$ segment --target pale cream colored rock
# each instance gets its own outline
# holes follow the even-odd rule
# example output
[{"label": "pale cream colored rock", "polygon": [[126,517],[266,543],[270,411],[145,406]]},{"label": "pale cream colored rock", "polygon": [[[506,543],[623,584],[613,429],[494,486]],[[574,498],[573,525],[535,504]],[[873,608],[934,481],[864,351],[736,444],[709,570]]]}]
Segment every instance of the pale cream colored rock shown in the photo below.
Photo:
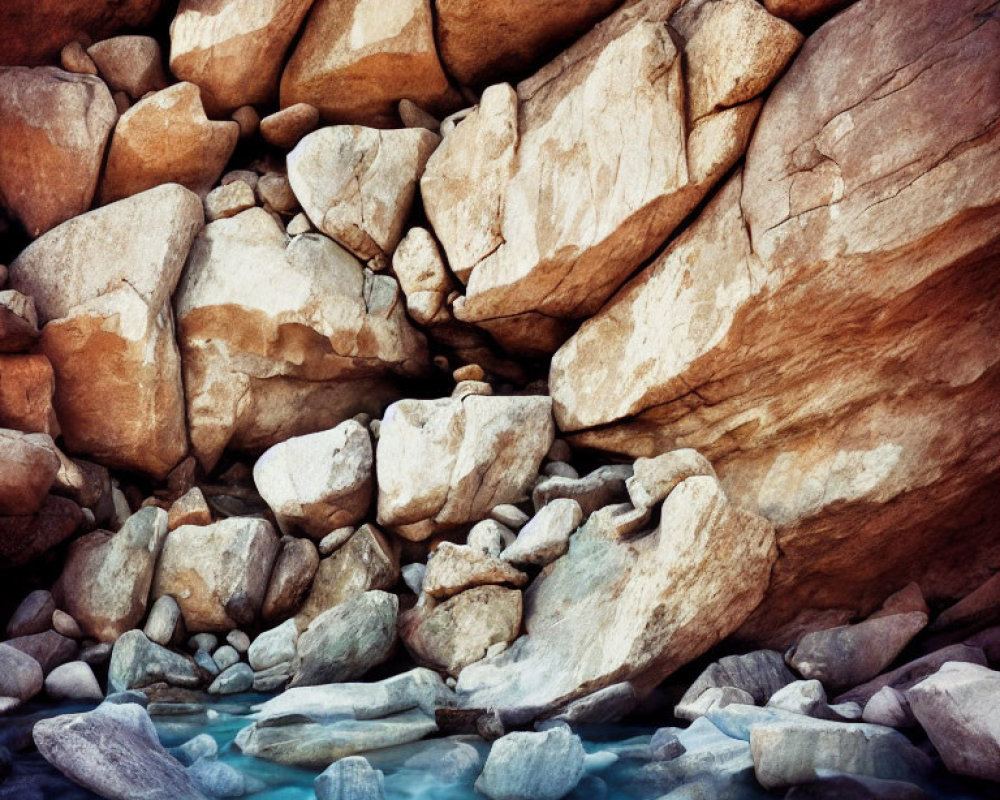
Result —
[{"label": "pale cream colored rock", "polygon": [[626,480],[626,487],[632,504],[635,508],[644,510],[652,508],[666,498],[679,483],[691,476],[698,475],[717,477],[710,463],[697,451],[690,449],[669,451],[654,458],[638,458],[633,466],[633,476]]},{"label": "pale cream colored rock", "polygon": [[508,584],[520,588],[527,583],[527,576],[504,561],[481,550],[467,545],[459,545],[449,542],[442,542],[434,552],[428,562],[422,585],[423,593],[437,600],[443,600],[476,586],[500,584]]},{"label": "pale cream colored rock", "polygon": [[250,208],[256,204],[256,199],[253,188],[241,179],[227,184],[218,186],[207,194],[204,200],[205,216],[207,222],[230,217]]},{"label": "pale cream colored rock", "polygon": [[540,711],[627,679],[642,693],[656,686],[663,678],[725,637],[756,607],[766,589],[770,570],[777,555],[772,527],[766,520],[741,510],[727,500],[715,479],[698,475],[681,483],[665,501],[658,530],[631,543],[618,543],[588,532],[587,524],[574,537],[568,554],[551,565],[530,587],[525,598],[525,635],[502,654],[462,670],[457,687],[463,706],[497,708],[505,720],[515,723],[533,719]]},{"label": "pale cream colored rock", "polygon": [[286,227],[286,233],[290,236],[296,236],[314,231],[312,224],[304,212],[300,212],[291,219]]},{"label": "pale cream colored rock", "polygon": [[251,209],[231,218],[209,224],[197,239],[175,299],[187,397],[188,420],[194,452],[206,469],[212,468],[226,446],[257,452],[289,437],[329,429],[363,409],[376,414],[398,394],[387,375],[419,376],[427,360],[425,340],[407,323],[396,283],[389,277],[367,275],[355,258],[325,237],[314,233],[298,236],[289,243],[282,228],[262,209]]},{"label": "pale cream colored rock", "polygon": [[0,516],[24,516],[34,514],[41,508],[58,472],[60,464],[59,454],[51,437],[43,433],[24,433],[16,430],[0,429],[0,510]]},{"label": "pale cream colored rock", "polygon": [[263,602],[271,570],[279,548],[278,538],[269,523],[260,519],[232,517],[208,526],[182,526],[167,535],[156,569],[152,591],[153,599],[166,595],[172,595],[181,609],[186,628],[191,634],[205,631],[222,632],[254,623]]},{"label": "pale cream colored rock", "polygon": [[693,446],[710,459],[735,501],[768,517],[777,526],[781,552],[769,596],[740,633],[743,639],[786,645],[806,630],[837,625],[868,612],[905,583],[917,579],[930,597],[958,596],[982,581],[998,547],[986,521],[1000,462],[997,442],[979,432],[996,428],[997,338],[979,323],[997,312],[987,256],[999,247],[1000,183],[985,177],[1000,174],[1000,137],[992,123],[1000,113],[1000,77],[973,54],[996,41],[977,21],[985,4],[968,0],[941,7],[923,0],[916,5],[882,2],[875,18],[857,3],[823,25],[772,92],[741,175],[737,173],[686,232],[578,332],[553,359],[550,383],[557,420],[579,445],[636,456]]},{"label": "pale cream colored rock", "polygon": [[74,41],[65,45],[60,52],[60,65],[65,71],[79,74],[98,75],[98,69],[79,41]]},{"label": "pale cream colored rock", "polygon": [[416,322],[423,325],[433,325],[451,321],[451,315],[446,303],[448,295],[456,288],[442,257],[436,242],[431,234],[424,228],[415,227],[410,229],[398,244],[392,258],[392,269],[406,298],[407,311]]},{"label": "pale cream colored rock", "polygon": [[376,456],[379,522],[410,538],[427,538],[432,532],[483,519],[497,505],[519,501],[525,496],[554,437],[548,396],[490,397],[476,395],[460,399],[404,400],[389,407],[382,421]]},{"label": "pale cream colored rock", "polygon": [[306,135],[315,130],[319,123],[319,111],[312,105],[300,102],[289,106],[265,117],[260,120],[260,131],[263,138],[270,144],[285,149],[292,149]]},{"label": "pale cream colored rock", "polygon": [[384,131],[356,126],[335,126],[321,129],[304,138],[287,157],[288,178],[297,199],[315,226],[362,259],[385,258],[391,255],[400,239],[413,202],[417,182],[430,155],[439,141],[439,136],[423,129],[404,129]]},{"label": "pale cream colored rock", "polygon": [[88,209],[94,196],[106,145],[118,115],[108,89],[98,77],[65,72],[55,67],[36,68],[0,67],[0,206],[21,222],[30,236],[36,237]]},{"label": "pale cream colored rock", "polygon": [[242,106],[271,103],[277,96],[278,84],[286,53],[307,12],[312,4],[311,0],[182,0],[170,27],[170,69],[179,79],[199,85],[206,108],[217,113],[227,112]]},{"label": "pale cream colored rock", "polygon": [[583,514],[580,504],[575,500],[561,497],[545,505],[519,532],[515,541],[505,548],[500,557],[503,561],[521,565],[530,564],[545,566],[563,555],[569,547],[570,536],[574,533],[583,521]]},{"label": "pale cream colored rock", "polygon": [[102,40],[87,48],[87,53],[96,65],[102,77],[112,91],[125,91],[134,101],[144,97],[147,93],[165,88],[167,83],[163,68],[163,61],[159,43],[151,36],[125,35]]},{"label": "pale cream colored rock", "polygon": [[433,17],[429,0],[398,0],[389,7],[371,0],[316,0],[298,43],[286,66],[281,79],[280,96],[282,108],[300,102],[307,102],[318,108],[325,122],[390,127],[396,123],[396,103],[404,97],[431,111],[451,110],[454,94],[439,62],[434,37]]},{"label": "pale cream colored rock", "polygon": [[236,144],[239,134],[239,125],[232,121],[211,121],[205,115],[197,85],[182,82],[152,94],[137,103],[121,116],[112,137],[99,194],[100,202],[106,204],[165,183],[180,183],[202,196],[206,195],[219,178]]}]

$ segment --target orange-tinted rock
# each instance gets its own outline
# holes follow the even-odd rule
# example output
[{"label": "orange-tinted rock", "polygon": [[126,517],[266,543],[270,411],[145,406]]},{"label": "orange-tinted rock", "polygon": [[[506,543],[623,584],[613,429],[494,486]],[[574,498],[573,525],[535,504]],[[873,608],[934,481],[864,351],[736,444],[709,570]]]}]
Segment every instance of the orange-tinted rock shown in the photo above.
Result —
[{"label": "orange-tinted rock", "polygon": [[106,144],[117,117],[117,111],[105,84],[98,77],[71,73],[52,67],[34,69],[18,68],[0,69],[0,205],[23,224],[30,236],[37,236],[66,220],[87,210],[94,196]]},{"label": "orange-tinted rock", "polygon": [[151,91],[157,91],[166,87],[167,82],[163,67],[161,50],[158,42],[150,36],[127,35],[114,37],[100,41],[88,48],[87,53],[95,63],[102,77],[112,91],[123,91],[135,101]]},{"label": "orange-tinted rock", "polygon": [[45,433],[55,437],[59,435],[60,430],[53,405],[55,382],[52,365],[44,355],[0,355],[0,427],[35,433]]},{"label": "orange-tinted rock", "polygon": [[14,353],[28,351],[38,338],[39,334],[36,308],[32,298],[13,290],[0,291],[0,353]]},{"label": "orange-tinted rock", "polygon": [[296,103],[261,119],[259,125],[262,137],[272,145],[286,149],[291,149],[307,134],[314,130],[319,123],[319,112],[315,107],[307,103]]},{"label": "orange-tinted rock", "polygon": [[22,516],[35,514],[42,506],[59,469],[59,457],[51,437],[43,434],[28,434],[13,430],[0,429],[0,516]]},{"label": "orange-tinted rock", "polygon": [[24,565],[72,536],[80,527],[84,519],[80,507],[73,501],[50,494],[37,514],[26,516],[0,516],[0,567],[6,568]]},{"label": "orange-tinted rock", "polygon": [[764,5],[773,15],[795,22],[799,22],[837,10],[849,4],[855,0],[763,0]]}]

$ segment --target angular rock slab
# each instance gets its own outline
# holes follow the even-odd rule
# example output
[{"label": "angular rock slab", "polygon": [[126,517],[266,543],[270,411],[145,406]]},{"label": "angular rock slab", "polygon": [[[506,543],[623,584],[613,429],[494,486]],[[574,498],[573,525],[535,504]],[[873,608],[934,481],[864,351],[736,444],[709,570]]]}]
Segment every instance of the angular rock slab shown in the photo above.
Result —
[{"label": "angular rock slab", "polygon": [[288,241],[284,231],[265,210],[258,208],[209,224],[195,242],[175,300],[192,448],[205,469],[212,469],[226,447],[257,452],[293,436],[329,429],[360,411],[377,414],[399,393],[388,379],[391,375],[420,376],[427,362],[426,340],[407,322],[397,283],[387,276],[368,274],[352,256],[324,236],[306,233]]},{"label": "angular rock slab", "polygon": [[485,554],[470,546],[456,545],[450,542],[442,542],[433,553],[427,566],[422,583],[422,591],[431,598],[443,600],[473,587],[496,584],[509,584],[522,588],[528,581],[527,576],[502,559]]},{"label": "angular rock slab", "polygon": [[106,143],[119,115],[106,85],[95,76],[71,74],[54,67],[31,68],[0,68],[0,205],[23,225],[30,236],[37,237],[59,224],[88,210],[96,189]]},{"label": "angular rock slab", "polygon": [[680,446],[696,447],[711,460],[734,500],[767,516],[778,527],[781,554],[767,598],[740,634],[744,640],[789,645],[802,630],[840,623],[869,612],[890,591],[931,571],[935,594],[959,596],[985,578],[985,563],[995,563],[995,485],[1000,444],[979,434],[996,427],[1000,360],[993,323],[998,314],[995,262],[1000,243],[1000,157],[1000,78],[980,53],[997,49],[997,26],[980,22],[990,3],[962,0],[939,16],[937,3],[857,2],[819,29],[772,92],[754,136],[742,177],[736,175],[685,234],[578,332],[554,358],[550,382],[557,420],[578,445],[638,456]]},{"label": "angular rock slab", "polygon": [[407,538],[418,540],[427,538],[434,531],[484,519],[496,505],[519,501],[526,494],[554,437],[550,398],[539,396],[510,397],[468,396],[461,399],[403,400],[388,408],[382,421],[376,455],[376,468],[378,488],[378,520]]},{"label": "angular rock slab", "polygon": [[682,482],[663,503],[660,526],[647,536],[628,543],[617,543],[584,527],[573,537],[568,553],[551,565],[532,585],[525,594],[525,626],[528,632],[501,655],[464,668],[457,686],[463,704],[469,707],[497,707],[510,721],[527,721],[548,709],[622,680],[630,680],[642,693],[709,648],[739,625],[762,598],[776,553],[773,529],[766,520],[741,510],[727,500],[716,480],[698,475]]}]

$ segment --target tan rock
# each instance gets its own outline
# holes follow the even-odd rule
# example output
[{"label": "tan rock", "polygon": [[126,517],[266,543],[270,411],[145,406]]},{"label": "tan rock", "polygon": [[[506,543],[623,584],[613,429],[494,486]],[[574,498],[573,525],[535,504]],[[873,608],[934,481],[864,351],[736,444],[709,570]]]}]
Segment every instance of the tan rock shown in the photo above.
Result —
[{"label": "tan rock", "polygon": [[206,108],[215,113],[222,113],[253,104],[268,104],[277,98],[278,84],[286,52],[312,2],[308,0],[182,0],[170,28],[170,70],[179,80],[190,81],[200,87]]},{"label": "tan rock", "polygon": [[264,209],[250,209],[232,218],[210,223],[197,239],[175,299],[192,447],[204,467],[210,470],[226,447],[258,452],[286,438],[331,428],[362,410],[376,414],[399,394],[387,377],[391,375],[421,375],[427,360],[425,339],[408,324],[392,278],[368,275],[353,257],[321,234],[305,234],[288,241],[283,230]]},{"label": "tan rock", "polygon": [[267,116],[260,120],[260,133],[269,144],[285,149],[294,148],[303,137],[316,129],[319,123],[320,118],[318,109],[308,103],[298,102]]},{"label": "tan rock", "polygon": [[99,69],[100,75],[113,91],[124,91],[132,100],[138,100],[151,91],[159,91],[167,86],[159,43],[151,36],[125,35],[101,40],[87,49],[87,53]]},{"label": "tan rock", "polygon": [[0,294],[0,353],[14,353],[28,351],[39,337],[37,312],[32,298],[13,290],[2,290]]},{"label": "tan rock", "polygon": [[[453,305],[456,318],[482,326],[509,350],[527,353],[551,352],[570,332],[569,321],[593,314],[639,265],[650,256],[741,156],[760,107],[759,93],[775,79],[803,39],[790,25],[772,18],[751,0],[729,0],[716,4],[642,1],[621,9],[512,92],[502,85],[485,92],[479,109],[460,122],[429,161],[421,186],[427,214],[456,274],[467,281],[467,294]],[[689,97],[704,97],[703,105],[724,98],[738,103],[695,120],[686,102]],[[734,25],[739,29],[738,48],[728,38]],[[678,34],[676,45],[664,22]]]},{"label": "tan rock", "polygon": [[60,64],[63,70],[79,74],[98,75],[98,68],[79,41],[73,41],[63,47],[60,53]]},{"label": "tan rock", "polygon": [[56,437],[60,431],[53,405],[55,382],[52,365],[44,355],[0,355],[0,426],[32,433],[44,433]]},{"label": "tan rock", "polygon": [[206,526],[212,524],[212,514],[201,488],[193,487],[172,503],[168,513],[168,528],[172,531],[182,526],[189,525],[197,525]]},{"label": "tan rock", "polygon": [[434,552],[427,565],[422,587],[424,593],[437,600],[446,599],[473,587],[486,585],[507,584],[520,588],[527,583],[527,576],[506,562],[470,546],[443,541]]},{"label": "tan rock", "polygon": [[0,429],[0,500],[0,516],[22,516],[35,514],[42,506],[59,470],[60,461],[54,443],[49,435],[38,433],[24,433],[14,430]]},{"label": "tan rock", "polygon": [[279,548],[279,539],[268,522],[259,519],[234,517],[222,520],[210,526],[182,526],[168,534],[156,567],[152,593],[154,599],[167,595],[172,595],[180,606],[187,632],[225,632],[237,627],[253,624],[263,602],[270,573]]},{"label": "tan rock", "polygon": [[258,113],[252,106],[244,105],[234,111],[231,117],[240,126],[240,139],[246,139],[254,135],[259,130],[260,118]]},{"label": "tan rock", "polygon": [[36,515],[24,516],[0,516],[0,568],[21,567],[64,541],[78,531],[84,520],[82,511],[76,503],[66,498],[49,495]]},{"label": "tan rock", "polygon": [[335,126],[321,129],[303,139],[288,156],[288,178],[297,199],[315,226],[364,260],[390,257],[400,239],[413,202],[417,182],[429,157],[440,139],[437,135],[423,129],[404,129],[384,131],[356,126]]},{"label": "tan rock", "polygon": [[86,211],[93,200],[106,144],[117,119],[117,112],[108,89],[99,78],[65,72],[54,67],[30,68],[0,68],[0,205],[22,223],[30,236],[36,237],[62,222]]},{"label": "tan rock", "polygon": [[984,4],[963,0],[929,23],[932,5],[886,2],[855,4],[822,27],[773,91],[749,152],[744,175],[735,175],[686,233],[576,334],[554,358],[550,381],[557,420],[578,444],[635,456],[695,446],[710,459],[734,500],[767,516],[777,526],[781,552],[768,597],[740,635],[746,639],[785,645],[805,630],[843,623],[876,607],[886,594],[916,579],[932,599],[960,595],[981,581],[998,554],[990,523],[1000,450],[986,431],[995,429],[999,354],[981,321],[997,313],[989,262],[999,248],[1000,184],[983,177],[1000,173],[1000,139],[992,123],[1000,113],[1000,81],[976,54],[996,41],[977,21]]},{"label": "tan rock", "polygon": [[230,217],[255,206],[256,198],[253,188],[244,181],[240,180],[216,187],[208,193],[204,200],[206,222],[210,222]]},{"label": "tan rock", "polygon": [[431,111],[449,110],[454,96],[438,59],[434,38],[433,19],[429,0],[400,0],[390,8],[367,0],[318,0],[313,5],[299,41],[285,68],[281,81],[281,106],[286,107],[299,102],[307,102],[318,108],[325,122],[390,127],[396,123],[396,103],[404,97]]},{"label": "tan rock", "polygon": [[475,395],[459,399],[403,400],[390,407],[382,420],[376,455],[378,493],[378,521],[410,539],[425,539],[435,531],[485,519],[496,505],[520,501],[527,494],[554,436],[548,396],[494,397]]},{"label": "tan rock", "polygon": [[257,184],[256,190],[261,202],[282,214],[290,214],[299,208],[299,203],[292,189],[287,176],[279,173],[268,173],[261,176]]},{"label": "tan rock", "polygon": [[795,22],[800,22],[838,9],[849,4],[855,0],[762,0],[768,11],[776,16]]},{"label": "tan rock", "polygon": [[57,605],[72,616],[86,635],[102,641],[112,642],[127,631],[137,627],[146,615],[155,566],[167,535],[167,513],[161,509],[145,508],[130,517],[117,533],[98,530],[75,541],[70,547],[62,573],[53,590]]},{"label": "tan rock", "polygon": [[423,110],[420,106],[405,98],[399,101],[397,108],[399,116],[404,126],[408,128],[414,128],[421,127],[436,133],[439,132],[440,124],[436,117]]},{"label": "tan rock", "polygon": [[400,636],[407,650],[417,663],[456,676],[468,665],[482,659],[492,646],[512,643],[520,631],[522,612],[522,592],[493,585],[471,588],[441,603],[426,599],[412,609],[401,614],[399,620]]},{"label": "tan rock", "polygon": [[165,183],[179,183],[202,196],[206,195],[221,175],[238,139],[240,127],[233,121],[211,121],[205,116],[197,85],[183,82],[157,92],[138,102],[121,116],[112,138],[99,195],[101,203],[109,203]]},{"label": "tan rock", "polygon": [[432,235],[424,228],[415,227],[410,229],[399,243],[392,257],[392,269],[406,298],[407,311],[416,322],[422,325],[434,325],[451,320],[451,315],[446,303],[447,298],[456,288],[442,257],[438,246]]},{"label": "tan rock", "polygon": [[465,0],[438,0],[435,4],[438,38],[442,61],[450,74],[463,84],[475,85],[501,78],[522,75],[543,58],[586,31],[603,16],[621,4],[621,0],[535,0],[531,2],[509,2]]},{"label": "tan rock", "polygon": [[261,612],[262,619],[269,624],[275,624],[295,614],[298,610],[313,581],[320,563],[319,555],[315,544],[308,539],[284,537],[271,574]]}]

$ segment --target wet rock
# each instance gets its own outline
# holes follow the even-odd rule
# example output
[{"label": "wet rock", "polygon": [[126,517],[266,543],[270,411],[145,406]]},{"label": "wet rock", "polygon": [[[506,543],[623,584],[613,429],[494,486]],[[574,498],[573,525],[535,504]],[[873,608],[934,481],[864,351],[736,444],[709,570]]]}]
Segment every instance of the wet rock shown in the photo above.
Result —
[{"label": "wet rock", "polygon": [[43,632],[51,627],[52,614],[56,609],[55,602],[49,590],[39,589],[29,593],[19,605],[5,627],[7,639]]},{"label": "wet rock", "polygon": [[535,800],[558,800],[573,790],[583,777],[585,753],[580,738],[570,732],[569,727],[557,727],[542,733],[523,732],[511,733],[494,742],[481,774],[476,783],[476,791],[494,800],[515,800],[520,797]]},{"label": "wet rock", "polygon": [[315,779],[314,784],[317,800],[384,800],[384,777],[382,772],[374,769],[363,756],[351,756],[337,761],[330,765]]},{"label": "wet rock", "polygon": [[306,594],[309,590],[319,567],[320,561],[316,546],[307,539],[287,537],[283,539],[271,573],[266,593],[261,610],[261,618],[267,622],[277,622],[295,614],[299,609]]},{"label": "wet rock", "polygon": [[202,791],[210,797],[239,797],[261,791],[265,788],[265,784],[241,772],[227,763],[203,758],[188,767],[186,771],[194,784]]},{"label": "wet rock", "polygon": [[579,503],[573,499],[559,498],[543,506],[533,518],[520,530],[514,543],[507,547],[499,556],[502,560],[515,564],[531,564],[543,566],[563,555],[568,548],[570,536],[583,521],[583,513]]},{"label": "wet rock", "polygon": [[104,699],[104,695],[90,666],[82,661],[72,661],[56,667],[45,677],[44,687],[49,697],[53,700],[95,700],[100,702]]},{"label": "wet rock", "polygon": [[108,682],[108,692],[120,692],[149,686],[160,681],[183,687],[196,687],[202,682],[197,669],[189,659],[151,642],[141,631],[133,630],[124,634],[115,642],[109,667]]},{"label": "wet rock", "polygon": [[487,555],[471,547],[442,542],[434,552],[428,563],[422,585],[423,592],[434,599],[443,600],[473,587],[491,584],[509,584],[522,588],[527,582],[527,576],[504,561]]},{"label": "wet rock", "polygon": [[[607,687],[572,701],[556,711],[550,719],[566,722],[571,725],[580,724],[609,724],[617,722],[637,708],[638,700],[634,687],[629,682],[621,682]],[[650,745],[655,751],[655,746],[652,741]]]},{"label": "wet rock", "polygon": [[815,782],[793,787],[785,794],[785,800],[838,800],[849,797],[853,800],[926,800],[927,794],[918,786],[903,781],[887,780],[858,775],[844,775],[828,775]]},{"label": "wet rock", "polygon": [[96,65],[102,77],[112,91],[123,91],[136,101],[148,93],[160,90],[167,86],[159,43],[151,36],[125,35],[102,40],[89,47],[86,52]]}]

